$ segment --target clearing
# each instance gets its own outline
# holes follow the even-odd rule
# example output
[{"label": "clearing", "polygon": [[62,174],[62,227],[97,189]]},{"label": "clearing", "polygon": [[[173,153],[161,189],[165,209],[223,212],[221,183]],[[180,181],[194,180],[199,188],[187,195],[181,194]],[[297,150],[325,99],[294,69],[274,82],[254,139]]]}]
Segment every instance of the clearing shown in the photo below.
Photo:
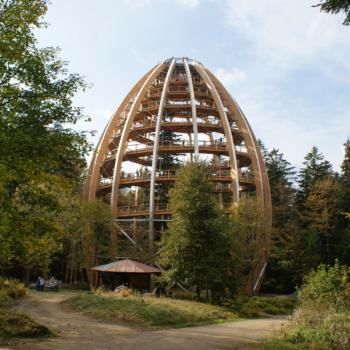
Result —
[{"label": "clearing", "polygon": [[60,336],[42,340],[20,341],[6,349],[15,349],[32,350],[36,349],[65,350],[98,350],[116,349],[121,350],[173,350],[178,349],[187,350],[202,350],[235,345],[253,344],[264,340],[269,337],[277,334],[288,321],[284,318],[262,319],[239,321],[196,327],[171,329],[155,331],[140,331],[121,324],[120,325],[106,321],[101,321],[77,312],[72,312],[69,308],[62,306],[62,302],[73,296],[75,294],[58,292],[60,293],[33,293],[21,302],[19,309],[27,314],[36,321],[48,327]]}]

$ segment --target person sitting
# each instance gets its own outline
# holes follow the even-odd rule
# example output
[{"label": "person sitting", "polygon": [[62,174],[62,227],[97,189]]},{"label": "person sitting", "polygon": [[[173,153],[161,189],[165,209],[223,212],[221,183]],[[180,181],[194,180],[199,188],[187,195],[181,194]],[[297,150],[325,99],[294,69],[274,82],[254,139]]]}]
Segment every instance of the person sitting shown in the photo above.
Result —
[{"label": "person sitting", "polygon": [[53,277],[55,276],[52,276],[49,282],[49,287],[50,291],[58,291],[58,281]]},{"label": "person sitting", "polygon": [[44,289],[45,279],[40,276],[39,276],[36,282],[36,283],[35,287],[37,291],[43,291]]}]

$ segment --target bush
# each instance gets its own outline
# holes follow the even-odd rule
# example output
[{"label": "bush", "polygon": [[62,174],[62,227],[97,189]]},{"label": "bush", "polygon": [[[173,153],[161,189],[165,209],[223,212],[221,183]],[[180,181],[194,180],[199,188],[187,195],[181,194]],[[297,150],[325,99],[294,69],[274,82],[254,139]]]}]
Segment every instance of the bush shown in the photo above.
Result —
[{"label": "bush", "polygon": [[347,294],[349,290],[349,276],[350,270],[347,266],[342,266],[337,261],[333,267],[327,266],[322,264],[318,268],[307,275],[305,279],[302,287],[299,291],[299,298],[302,303],[309,302],[320,304],[334,304],[348,302],[349,300]]},{"label": "bush", "polygon": [[23,283],[22,283],[15,279],[10,279],[0,278],[0,292],[5,294],[9,297],[13,299],[17,299],[26,295],[26,291],[27,291]]},{"label": "bush", "polygon": [[13,302],[13,299],[9,296],[8,295],[5,291],[1,290],[0,291],[0,308],[6,307],[10,306]]},{"label": "bush", "polygon": [[337,262],[333,267],[321,265],[307,276],[303,285],[299,291],[299,296],[300,304],[294,315],[294,322],[295,328],[289,335],[289,339],[295,342],[317,343],[322,344],[328,349],[347,350],[350,348],[350,313],[349,282],[348,278],[350,270],[347,266],[342,266]]}]

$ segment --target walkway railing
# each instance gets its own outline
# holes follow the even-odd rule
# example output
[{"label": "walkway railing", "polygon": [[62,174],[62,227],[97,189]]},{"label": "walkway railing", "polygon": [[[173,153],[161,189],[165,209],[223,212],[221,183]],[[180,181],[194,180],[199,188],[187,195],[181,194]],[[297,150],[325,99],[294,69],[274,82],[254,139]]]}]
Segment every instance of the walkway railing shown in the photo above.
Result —
[{"label": "walkway railing", "polygon": [[[139,205],[136,205],[118,206],[118,209],[117,216],[121,216],[130,214],[131,215],[137,214],[142,215],[148,215],[149,211],[149,205],[147,204],[143,204]],[[160,215],[167,215],[171,214],[171,212],[170,207],[168,203],[157,203],[154,208],[155,212],[155,214]],[[227,212],[231,212],[233,202],[222,203],[223,208]]]},{"label": "walkway railing", "polygon": [[[122,172],[121,175],[121,183],[132,183],[133,181],[137,182],[139,180],[148,180],[152,177],[150,171],[144,170],[137,170],[134,172],[128,172],[130,173]],[[223,180],[230,181],[231,177],[231,172],[227,169],[219,169],[217,168],[212,170],[211,175],[213,181],[218,181]],[[158,170],[156,173],[156,179],[161,180],[166,180],[168,179],[175,180],[177,173],[177,169],[173,169],[169,170]],[[239,178],[241,182],[245,180],[249,182],[254,182],[254,177],[246,172],[239,172]],[[101,178],[100,185],[103,186],[107,186],[112,184],[113,178],[111,177],[109,178]],[[213,187],[217,190],[221,187],[217,184]]]},{"label": "walkway railing", "polygon": [[[168,99],[166,102],[165,107],[169,107],[170,108],[176,106],[176,107],[180,106],[191,107],[191,105],[190,100],[174,99]],[[160,101],[156,101],[144,102],[140,104],[139,112],[140,111],[149,111],[149,110],[158,108],[159,106]],[[202,107],[210,109],[215,109],[216,111],[216,107],[214,103],[209,101],[203,100],[196,100],[196,106],[198,107]]]}]

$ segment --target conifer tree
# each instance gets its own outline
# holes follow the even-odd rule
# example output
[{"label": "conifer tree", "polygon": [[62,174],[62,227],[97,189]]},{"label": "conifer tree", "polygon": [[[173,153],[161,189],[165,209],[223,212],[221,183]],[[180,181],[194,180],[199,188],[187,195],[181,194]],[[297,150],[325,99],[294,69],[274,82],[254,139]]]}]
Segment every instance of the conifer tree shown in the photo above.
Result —
[{"label": "conifer tree", "polygon": [[341,173],[340,180],[342,188],[341,196],[342,202],[341,201],[342,206],[342,210],[346,211],[346,212],[350,211],[350,139],[347,139],[347,140],[344,145],[345,155],[344,154],[344,159],[341,165]]},{"label": "conifer tree", "polygon": [[333,260],[337,258],[339,253],[337,250],[338,243],[334,228],[336,217],[338,213],[338,199],[340,191],[339,182],[334,176],[329,176],[314,183],[304,204],[304,212],[300,213],[304,228],[304,233],[301,247],[304,254],[304,263],[307,270],[311,267],[315,268],[321,263],[329,264],[334,262]]},{"label": "conifer tree", "polygon": [[298,182],[299,186],[297,197],[298,204],[302,206],[304,202],[309,194],[310,190],[314,183],[318,181],[323,179],[332,173],[332,167],[330,163],[326,160],[324,158],[323,154],[319,152],[318,148],[314,145],[310,152],[305,156],[305,160],[303,163],[304,167],[300,170]]},{"label": "conifer tree", "polygon": [[341,165],[341,172],[339,181],[340,183],[340,189],[338,199],[339,214],[337,215],[337,219],[335,227],[336,233],[338,237],[338,243],[337,250],[341,261],[346,264],[350,264],[350,219],[349,221],[350,213],[350,141],[348,138],[344,145],[344,159]]},{"label": "conifer tree", "polygon": [[295,190],[293,187],[293,182],[296,173],[294,169],[284,157],[283,153],[280,153],[278,149],[272,149],[270,152],[265,149],[265,163],[269,178],[271,193],[273,219],[272,223],[271,246],[265,281],[263,287],[267,291],[290,292],[294,287],[296,278],[293,269],[293,263],[297,232],[295,224],[295,210],[294,206],[295,198]]},{"label": "conifer tree", "polygon": [[203,163],[189,163],[180,170],[175,186],[170,192],[170,203],[173,214],[173,219],[168,229],[161,239],[160,246],[160,265],[167,267],[166,278],[171,281],[180,281],[192,286],[196,286],[198,290],[203,289],[212,291],[212,295],[222,293],[223,289],[229,282],[229,273],[231,266],[229,228],[227,219],[212,194],[212,185],[210,181],[210,172],[208,166]]},{"label": "conifer tree", "polygon": [[323,0],[323,1],[313,7],[320,7],[321,11],[334,14],[343,13],[345,13],[345,18],[343,24],[346,25],[350,25],[350,1],[348,0]]},{"label": "conifer tree", "polygon": [[337,190],[337,182],[333,173],[331,164],[325,158],[315,145],[305,157],[304,166],[300,171],[298,178],[299,189],[297,193],[296,202],[297,217],[296,222],[299,233],[295,249],[294,269],[299,277],[299,283],[304,274],[308,273],[311,269],[317,267],[320,262],[326,263],[331,259],[330,244],[335,242],[330,238],[333,234],[334,222],[334,216],[336,213],[336,198],[334,195]]}]

